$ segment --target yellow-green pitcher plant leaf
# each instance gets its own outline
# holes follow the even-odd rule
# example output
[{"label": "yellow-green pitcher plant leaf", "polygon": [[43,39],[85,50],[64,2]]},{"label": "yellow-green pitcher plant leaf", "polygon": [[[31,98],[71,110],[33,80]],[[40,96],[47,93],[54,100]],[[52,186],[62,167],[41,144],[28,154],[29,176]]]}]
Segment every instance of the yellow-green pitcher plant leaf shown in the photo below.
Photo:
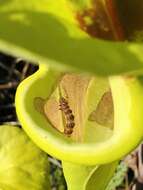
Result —
[{"label": "yellow-green pitcher plant leaf", "polygon": [[4,125],[5,126],[0,126],[0,189],[7,190],[20,190],[18,189],[25,190],[29,189],[32,190],[46,190],[44,189],[50,190],[49,175],[49,164],[47,156],[47,154],[43,152],[34,144],[33,143],[24,132],[23,130],[17,127]]},{"label": "yellow-green pitcher plant leaf", "polygon": [[99,166],[96,171],[92,174],[87,182],[86,187],[87,190],[95,190],[93,189],[97,190],[95,189],[99,190],[97,189],[105,190],[105,189],[107,186],[109,182],[113,176],[117,166],[118,162],[118,161],[104,165]]},{"label": "yellow-green pitcher plant leaf", "polygon": [[143,63],[143,57],[142,55],[143,47],[141,43],[138,44],[125,41],[123,42],[112,42],[100,40],[95,38],[91,38],[83,31],[79,27],[74,15],[73,10],[71,5],[71,1],[63,0],[56,1],[56,0],[16,0],[2,0],[0,8],[0,24],[1,28],[0,33],[0,50],[28,59],[32,60],[35,62],[44,63],[53,67],[57,67],[62,70],[76,70],[105,75],[137,71],[142,73]]},{"label": "yellow-green pitcher plant leaf", "polygon": [[73,163],[62,162],[64,174],[67,183],[68,189],[69,190],[79,190],[77,189],[84,190],[105,190],[110,180],[114,174],[115,170],[117,166],[118,162],[116,161],[117,162],[106,164],[107,165],[95,166],[90,166],[71,164]]},{"label": "yellow-green pitcher plant leaf", "polygon": [[[110,77],[108,82],[108,78],[103,79],[81,75],[73,76],[75,74],[67,74],[61,73],[43,65],[37,72],[22,82],[17,90],[16,97],[16,108],[18,116],[23,128],[34,142],[45,151],[61,160],[78,164],[91,165],[103,164],[117,160],[129,152],[142,140],[143,134],[142,120],[143,104],[142,106],[143,91],[142,80],[139,78],[119,76]],[[73,121],[67,119],[69,115],[67,116],[64,110],[64,106],[60,111],[60,97],[63,97],[67,101],[69,112],[73,111],[75,128],[70,133],[66,133],[69,128],[69,123],[73,125]],[[114,108],[106,107],[110,110],[107,112],[103,108],[102,103],[105,97],[108,99],[112,98],[104,95],[109,89],[111,92]],[[114,110],[113,125],[103,117],[94,118],[94,112],[102,113],[106,116],[108,112],[111,112],[112,114],[112,108]],[[99,87],[96,82],[101,83],[101,90]]]}]

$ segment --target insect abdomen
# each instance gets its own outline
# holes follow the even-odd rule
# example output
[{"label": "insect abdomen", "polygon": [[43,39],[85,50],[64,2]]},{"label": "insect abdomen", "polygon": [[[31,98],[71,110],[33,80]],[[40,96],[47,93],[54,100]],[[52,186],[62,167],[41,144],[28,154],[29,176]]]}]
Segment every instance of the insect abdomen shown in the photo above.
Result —
[{"label": "insect abdomen", "polygon": [[75,125],[74,118],[74,116],[71,109],[70,108],[68,104],[68,102],[65,98],[61,97],[63,98],[60,98],[60,110],[63,111],[64,114],[66,119],[66,124],[64,130],[64,134],[69,135],[71,135],[73,133],[73,129]]}]

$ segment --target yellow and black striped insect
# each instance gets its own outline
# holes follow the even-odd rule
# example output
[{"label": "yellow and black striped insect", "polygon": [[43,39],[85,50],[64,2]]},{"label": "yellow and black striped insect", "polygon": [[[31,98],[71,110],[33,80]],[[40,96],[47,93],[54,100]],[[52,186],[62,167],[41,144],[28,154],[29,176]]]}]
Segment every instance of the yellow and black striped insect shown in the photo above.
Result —
[{"label": "yellow and black striped insect", "polygon": [[71,135],[73,133],[73,129],[75,125],[74,118],[74,116],[71,109],[70,108],[68,102],[65,98],[61,97],[59,101],[60,105],[60,109],[64,114],[66,120],[66,124],[64,130],[64,134],[69,135]]}]

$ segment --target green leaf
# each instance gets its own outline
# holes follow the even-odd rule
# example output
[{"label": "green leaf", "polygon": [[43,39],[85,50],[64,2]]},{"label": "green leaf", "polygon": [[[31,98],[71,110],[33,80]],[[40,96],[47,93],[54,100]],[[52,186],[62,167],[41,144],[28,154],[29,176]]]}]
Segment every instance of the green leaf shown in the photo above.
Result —
[{"label": "green leaf", "polygon": [[91,3],[91,0],[66,0],[68,1],[73,5],[74,9],[80,10],[84,10],[83,9],[88,7]]},{"label": "green leaf", "polygon": [[110,181],[106,189],[107,190],[113,190],[117,188],[118,186],[122,185],[123,182],[126,174],[128,170],[128,167],[124,164],[126,163],[121,162],[118,166],[115,173],[113,177]]},{"label": "green leaf", "polygon": [[111,163],[106,165],[96,166],[74,165],[76,164],[74,164],[65,162],[61,162],[63,163],[63,169],[65,178],[67,183],[68,189],[69,190],[105,190],[105,189],[114,173],[117,166],[118,162]]},{"label": "green leaf", "polygon": [[0,33],[0,50],[8,52],[18,56],[30,59],[37,62],[47,64],[66,70],[76,70],[93,73],[102,74],[102,75],[122,73],[134,71],[142,72],[143,64],[143,55],[142,57],[143,48],[142,44],[137,44],[125,42],[111,42],[94,39],[89,38],[83,31],[81,31],[75,22],[76,22],[68,1],[64,0],[55,1],[53,0],[30,0],[1,0],[0,15],[0,24],[1,28]]},{"label": "green leaf", "polygon": [[20,190],[18,189],[27,190],[27,189],[34,190],[41,190],[50,189],[49,180],[49,164],[47,155],[43,152],[35,145],[33,144],[23,131],[23,130],[17,127],[7,126],[0,126],[0,189],[9,190]]}]

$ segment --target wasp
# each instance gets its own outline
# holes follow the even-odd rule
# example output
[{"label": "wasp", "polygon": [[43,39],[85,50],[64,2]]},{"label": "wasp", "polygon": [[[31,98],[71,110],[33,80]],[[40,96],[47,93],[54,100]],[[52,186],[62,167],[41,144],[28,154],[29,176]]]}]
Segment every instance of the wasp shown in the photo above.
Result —
[{"label": "wasp", "polygon": [[70,108],[68,102],[65,98],[61,97],[59,101],[60,105],[60,109],[64,114],[66,120],[66,124],[64,130],[64,134],[69,135],[71,135],[73,133],[73,129],[75,125],[74,118],[74,116],[71,109]]}]

